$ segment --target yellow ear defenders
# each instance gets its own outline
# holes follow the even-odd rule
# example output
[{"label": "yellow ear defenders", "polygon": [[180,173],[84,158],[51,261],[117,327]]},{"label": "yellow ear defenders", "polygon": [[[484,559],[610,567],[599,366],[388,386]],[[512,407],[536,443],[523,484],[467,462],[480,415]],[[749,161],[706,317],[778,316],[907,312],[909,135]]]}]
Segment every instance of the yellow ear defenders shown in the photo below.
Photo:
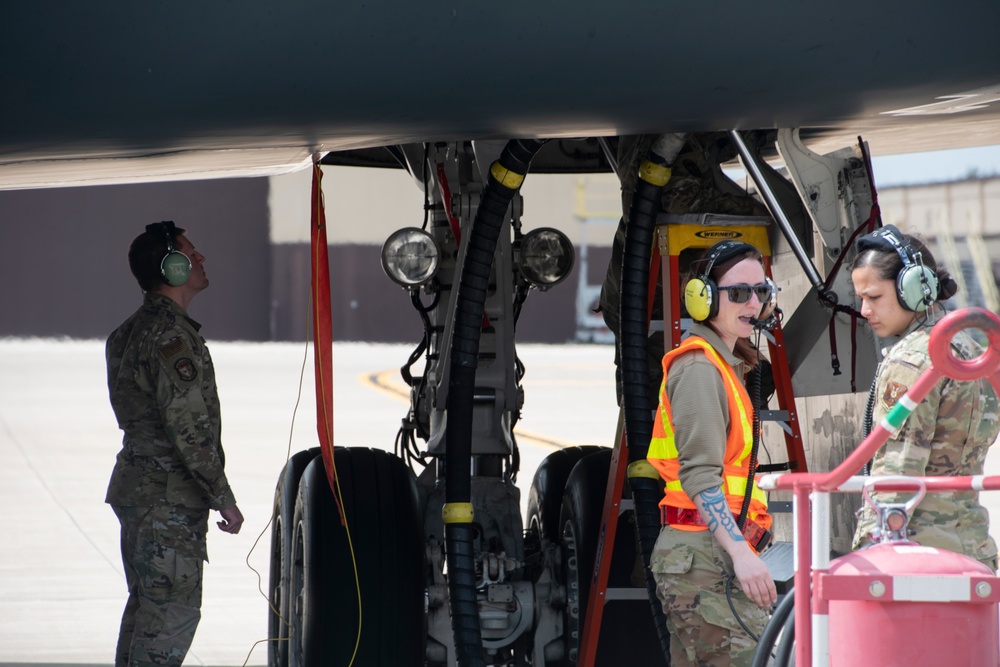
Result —
[{"label": "yellow ear defenders", "polygon": [[857,242],[858,253],[871,249],[888,250],[895,251],[901,258],[903,266],[896,278],[896,297],[901,306],[908,311],[923,312],[938,299],[939,291],[939,281],[935,272],[923,264],[922,253],[916,251],[894,225],[886,225],[872,233],[861,237]]},{"label": "yellow ear defenders", "polygon": [[184,254],[174,249],[174,240],[179,233],[173,221],[164,221],[157,223],[153,223],[146,226],[146,232],[161,233],[166,237],[167,252],[162,259],[160,265],[161,276],[168,285],[175,286],[182,286],[189,280],[192,266],[190,259]]},{"label": "yellow ear defenders", "polygon": [[[739,255],[749,252],[758,252],[754,246],[740,241],[723,241],[716,244],[709,249],[704,259],[697,261],[706,263],[704,270],[690,279],[685,287],[684,300],[686,310],[693,320],[700,322],[713,318],[719,313],[719,289],[716,283],[709,277],[716,262],[724,262]],[[769,302],[774,302],[773,295]],[[772,295],[777,291],[772,289]]]}]

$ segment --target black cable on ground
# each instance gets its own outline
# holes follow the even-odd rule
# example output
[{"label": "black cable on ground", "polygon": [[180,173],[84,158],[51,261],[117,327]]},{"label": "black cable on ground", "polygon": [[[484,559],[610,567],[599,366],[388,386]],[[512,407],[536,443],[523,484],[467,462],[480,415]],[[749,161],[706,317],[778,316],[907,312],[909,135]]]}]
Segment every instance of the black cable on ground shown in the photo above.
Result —
[{"label": "black cable on ground", "polygon": [[791,614],[785,626],[774,659],[773,667],[787,667],[794,662],[794,657],[795,623],[794,614]]},{"label": "black cable on ground", "polygon": [[786,626],[794,608],[794,588],[788,588],[784,598],[779,602],[758,641],[758,645],[750,667],[767,667],[771,656],[779,637],[783,630],[787,634],[794,634],[794,629]]}]

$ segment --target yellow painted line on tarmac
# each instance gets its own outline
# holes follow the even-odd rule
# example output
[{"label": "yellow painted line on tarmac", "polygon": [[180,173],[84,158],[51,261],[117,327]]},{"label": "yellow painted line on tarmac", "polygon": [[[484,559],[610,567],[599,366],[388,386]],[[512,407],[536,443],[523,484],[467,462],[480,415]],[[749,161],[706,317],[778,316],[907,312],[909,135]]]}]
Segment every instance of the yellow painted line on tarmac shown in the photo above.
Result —
[{"label": "yellow painted line on tarmac", "polygon": [[[360,375],[359,380],[362,384],[408,404],[410,400],[409,390],[403,385],[393,380],[393,376],[400,372],[397,370],[386,370],[378,372]],[[518,439],[529,441],[537,445],[554,450],[563,449],[569,447],[596,443],[580,443],[560,440],[524,431],[519,428],[515,428],[515,433]]]},{"label": "yellow painted line on tarmac", "polygon": [[361,383],[392,397],[401,399],[405,402],[409,403],[409,391],[399,384],[393,382],[389,379],[391,374],[398,374],[399,370],[386,370],[375,373],[363,374],[358,377]]}]

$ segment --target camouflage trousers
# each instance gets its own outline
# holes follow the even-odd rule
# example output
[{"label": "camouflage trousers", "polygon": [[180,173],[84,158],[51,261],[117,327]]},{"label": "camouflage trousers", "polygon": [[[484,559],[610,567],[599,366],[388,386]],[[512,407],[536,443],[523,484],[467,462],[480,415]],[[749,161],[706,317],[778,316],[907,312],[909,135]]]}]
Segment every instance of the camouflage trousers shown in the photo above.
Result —
[{"label": "camouflage trousers", "polygon": [[[733,572],[731,558],[707,531],[683,531],[663,526],[654,548],[650,563],[671,636],[671,667],[749,667],[757,644],[740,626],[726,598],[727,581]],[[745,625],[759,638],[769,618],[768,612],[748,599],[734,579],[729,592],[733,606]]]},{"label": "camouflage trousers", "polygon": [[188,652],[201,616],[203,557],[208,510],[187,510],[168,507],[113,507],[121,525],[121,550],[129,597],[122,617],[114,667],[145,667],[155,665],[180,666]]}]

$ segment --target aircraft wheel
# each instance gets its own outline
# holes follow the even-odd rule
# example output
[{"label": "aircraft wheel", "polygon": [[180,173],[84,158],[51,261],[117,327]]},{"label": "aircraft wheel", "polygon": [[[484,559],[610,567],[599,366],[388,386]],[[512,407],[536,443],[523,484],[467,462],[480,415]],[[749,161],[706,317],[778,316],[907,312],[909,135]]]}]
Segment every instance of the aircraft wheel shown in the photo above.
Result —
[{"label": "aircraft wheel", "polygon": [[529,492],[527,504],[527,528],[540,538],[558,542],[559,537],[559,516],[566,482],[574,466],[583,457],[607,448],[594,445],[569,447],[555,451],[544,458],[536,470]]},{"label": "aircraft wheel", "polygon": [[[605,493],[610,470],[611,449],[606,450],[581,458],[570,474],[566,484],[559,522],[564,553],[564,570],[563,579],[567,592],[567,608],[565,618],[565,635],[567,639],[566,666],[573,667],[577,665],[600,535]],[[661,665],[665,662],[656,637],[649,601],[643,600],[613,600],[606,603],[595,662],[596,667],[614,667],[625,664]],[[613,552],[604,557],[612,557],[608,587],[632,587],[632,578],[637,578],[645,592],[641,572],[636,572],[637,551],[635,545],[634,526],[624,518],[619,520]]]},{"label": "aircraft wheel", "polygon": [[307,466],[301,478],[295,507],[291,589],[293,631],[290,644],[290,667],[355,664],[376,667],[415,667],[424,663],[426,628],[425,610],[425,559],[422,522],[414,476],[401,460],[385,451],[363,448],[336,448],[335,459],[347,530],[342,525],[320,456]]},{"label": "aircraft wheel", "polygon": [[305,468],[319,453],[319,447],[300,451],[291,456],[282,471],[275,491],[274,512],[271,528],[271,540],[268,625],[268,663],[269,667],[288,667],[288,625],[290,617],[290,605],[288,593],[290,583],[292,531],[295,505],[300,478]]}]

